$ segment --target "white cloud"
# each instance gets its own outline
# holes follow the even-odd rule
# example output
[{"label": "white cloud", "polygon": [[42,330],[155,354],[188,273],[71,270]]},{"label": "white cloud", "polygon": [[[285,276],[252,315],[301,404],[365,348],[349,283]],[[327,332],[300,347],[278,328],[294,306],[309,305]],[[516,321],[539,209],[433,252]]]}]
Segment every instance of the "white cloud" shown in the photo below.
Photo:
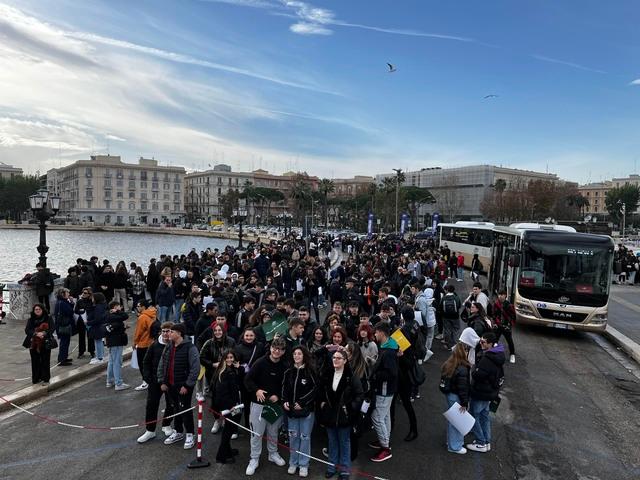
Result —
[{"label": "white cloud", "polygon": [[72,151],[83,151],[90,148],[95,139],[92,135],[82,130],[69,125],[64,125],[48,123],[46,121],[0,117],[0,147],[39,147]]},{"label": "white cloud", "polygon": [[629,83],[629,85],[640,85],[640,78],[638,79],[636,79]]},{"label": "white cloud", "polygon": [[291,25],[289,28],[294,33],[305,35],[318,35],[316,34],[325,35],[331,35],[333,31],[322,26],[316,24],[303,22],[299,22]]}]

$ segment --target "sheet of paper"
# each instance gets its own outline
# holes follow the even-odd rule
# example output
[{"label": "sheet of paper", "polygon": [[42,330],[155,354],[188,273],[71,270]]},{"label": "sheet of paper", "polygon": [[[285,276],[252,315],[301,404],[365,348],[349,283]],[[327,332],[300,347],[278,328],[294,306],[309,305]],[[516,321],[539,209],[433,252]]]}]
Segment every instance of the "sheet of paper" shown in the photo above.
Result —
[{"label": "sheet of paper", "polygon": [[418,325],[422,326],[424,325],[421,311],[417,310],[414,311],[414,316],[415,320],[418,324]]},{"label": "sheet of paper", "polygon": [[475,422],[474,418],[467,410],[463,413],[460,412],[460,406],[456,401],[450,409],[444,412],[445,417],[462,435],[466,435],[472,428]]}]

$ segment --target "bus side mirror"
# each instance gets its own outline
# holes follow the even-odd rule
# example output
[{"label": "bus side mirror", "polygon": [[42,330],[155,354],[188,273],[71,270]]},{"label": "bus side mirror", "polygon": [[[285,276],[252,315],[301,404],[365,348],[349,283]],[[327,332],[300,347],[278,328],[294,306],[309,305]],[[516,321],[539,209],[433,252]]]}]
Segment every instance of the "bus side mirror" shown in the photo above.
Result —
[{"label": "bus side mirror", "polygon": [[508,259],[508,263],[509,267],[519,267],[520,265],[520,257],[519,255],[511,254]]}]

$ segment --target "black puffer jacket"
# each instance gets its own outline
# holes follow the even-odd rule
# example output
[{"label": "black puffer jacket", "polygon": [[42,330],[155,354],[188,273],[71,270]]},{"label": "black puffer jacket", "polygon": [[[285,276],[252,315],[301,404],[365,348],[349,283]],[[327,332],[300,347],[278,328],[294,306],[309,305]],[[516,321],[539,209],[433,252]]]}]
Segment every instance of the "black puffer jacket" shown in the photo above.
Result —
[{"label": "black puffer jacket", "polygon": [[460,365],[453,374],[450,380],[451,393],[458,395],[460,401],[460,405],[466,408],[468,406],[470,386],[469,371],[468,367]]},{"label": "black puffer jacket", "polygon": [[503,370],[503,366],[505,362],[504,346],[501,344],[497,344],[491,348],[481,353],[472,374],[472,378],[470,395],[472,399],[487,401],[498,399],[500,384],[504,375]]},{"label": "black puffer jacket", "polygon": [[265,349],[262,343],[255,341],[249,344],[242,341],[235,346],[234,351],[241,366],[241,368],[246,365],[249,368],[242,368],[246,370],[250,369],[256,361],[265,355]]},{"label": "black puffer jacket", "polygon": [[[317,383],[315,374],[308,367],[296,368],[294,365],[285,372],[283,381],[281,398],[283,403],[289,402],[289,411],[286,412],[288,416],[294,418],[300,418],[308,416],[313,410],[317,389]],[[296,403],[300,404],[301,410],[293,409]]]},{"label": "black puffer jacket", "polygon": [[214,407],[220,411],[231,408],[242,403],[240,392],[240,388],[243,376],[242,370],[232,366],[225,369],[218,379],[217,373],[213,381],[213,385],[212,398]]},{"label": "black puffer jacket", "polygon": [[124,322],[128,319],[128,314],[124,312],[110,312],[106,314],[105,327],[105,339],[107,347],[126,346],[128,342],[128,338],[126,332],[126,327]]},{"label": "black puffer jacket", "polygon": [[143,361],[143,380],[150,384],[157,384],[157,372],[166,344],[161,343],[158,338],[148,349]]}]

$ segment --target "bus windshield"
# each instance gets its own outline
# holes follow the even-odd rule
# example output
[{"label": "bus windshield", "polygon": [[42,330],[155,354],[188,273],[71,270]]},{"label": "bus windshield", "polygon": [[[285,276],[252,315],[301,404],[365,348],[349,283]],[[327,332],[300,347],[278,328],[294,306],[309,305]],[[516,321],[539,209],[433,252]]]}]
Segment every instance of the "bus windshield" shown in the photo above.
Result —
[{"label": "bus windshield", "polygon": [[612,258],[612,252],[607,246],[600,244],[572,246],[564,242],[552,241],[557,239],[549,238],[548,241],[538,239],[529,241],[524,248],[518,286],[521,294],[534,300],[578,304],[588,306],[602,306],[606,304],[609,292],[610,269]]}]

